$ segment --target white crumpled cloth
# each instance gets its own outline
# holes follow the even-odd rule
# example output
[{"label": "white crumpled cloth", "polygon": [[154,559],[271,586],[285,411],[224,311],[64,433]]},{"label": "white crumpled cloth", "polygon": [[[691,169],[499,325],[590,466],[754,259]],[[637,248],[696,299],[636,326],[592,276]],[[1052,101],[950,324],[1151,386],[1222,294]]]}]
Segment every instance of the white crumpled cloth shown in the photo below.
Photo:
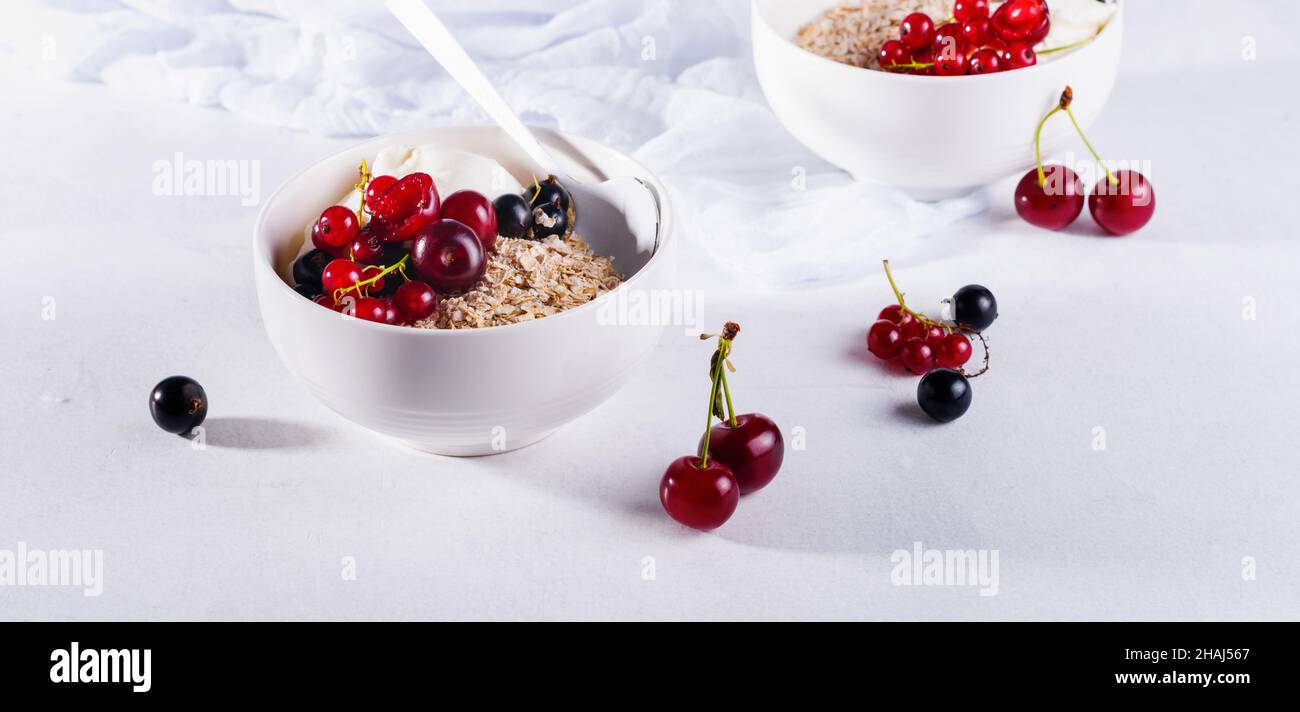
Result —
[{"label": "white crumpled cloth", "polygon": [[[702,246],[719,265],[773,288],[817,286],[877,275],[878,260],[885,255],[905,259],[922,245],[925,236],[985,208],[982,195],[932,205],[917,203],[886,187],[859,183],[812,155],[785,131],[768,108],[755,77],[750,56],[748,2],[740,0],[445,0],[430,2],[526,121],[597,139],[628,152],[657,173],[670,188],[682,236]],[[380,1],[232,0],[45,0],[43,7],[81,16],[88,28],[74,45],[77,56],[71,79],[101,82],[165,99],[222,107],[251,121],[335,136],[364,136],[424,126],[485,121],[484,116],[388,14]]]}]

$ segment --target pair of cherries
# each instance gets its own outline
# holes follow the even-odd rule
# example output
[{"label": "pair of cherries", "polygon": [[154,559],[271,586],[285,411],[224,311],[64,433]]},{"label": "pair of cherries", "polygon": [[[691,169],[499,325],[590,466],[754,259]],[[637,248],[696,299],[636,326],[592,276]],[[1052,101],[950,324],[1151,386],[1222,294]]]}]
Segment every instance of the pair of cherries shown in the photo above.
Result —
[{"label": "pair of cherries", "polygon": [[[713,530],[728,521],[738,507],[740,495],[757,491],[772,481],[782,465],[784,454],[784,440],[779,428],[771,419],[760,413],[735,414],[725,373],[731,366],[728,357],[739,326],[733,322],[726,322],[721,335],[717,335],[718,346],[712,357],[710,369],[711,387],[707,428],[699,443],[696,455],[681,457],[671,462],[661,479],[659,491],[662,505],[670,517],[682,524],[700,530]],[[701,335],[701,339],[716,338],[711,335]],[[722,422],[714,424],[715,417]]]},{"label": "pair of cherries", "polygon": [[[1123,236],[1139,230],[1152,219],[1155,208],[1155,191],[1149,180],[1137,171],[1124,169],[1112,172],[1105,164],[1087,139],[1072,112],[1073,91],[1067,85],[1058,103],[1039,123],[1035,136],[1036,167],[1024,175],[1015,189],[1015,207],[1021,218],[1031,224],[1045,229],[1060,230],[1072,224],[1081,213],[1086,199],[1091,216],[1101,228],[1112,235]],[[1049,119],[1059,112],[1065,112],[1083,141],[1106,174],[1096,184],[1090,194],[1085,194],[1083,182],[1074,170],[1061,164],[1044,165],[1041,156],[1040,141],[1043,128]]]}]

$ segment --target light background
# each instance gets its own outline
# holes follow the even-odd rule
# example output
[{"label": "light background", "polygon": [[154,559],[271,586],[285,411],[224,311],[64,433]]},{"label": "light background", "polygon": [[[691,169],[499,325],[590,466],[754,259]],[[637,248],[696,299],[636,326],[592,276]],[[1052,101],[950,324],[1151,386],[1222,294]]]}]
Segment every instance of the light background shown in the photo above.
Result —
[{"label": "light background", "polygon": [[[686,228],[681,287],[706,290],[708,322],[741,321],[733,384],[739,408],[771,414],[787,432],[806,431],[807,450],[789,452],[780,476],[714,534],[689,532],[663,515],[655,491],[664,467],[695,444],[709,347],[671,328],[645,372],[601,407],[539,445],[497,457],[455,460],[400,450],[330,414],[290,380],[262,332],[248,263],[253,208],[232,197],[154,196],[151,165],[180,151],[188,158],[259,160],[262,197],[305,164],[357,140],[268,125],[244,113],[160,98],[136,74],[77,70],[111,21],[23,5],[9,17],[0,47],[4,299],[0,299],[0,548],[104,549],[104,595],[89,599],[73,588],[0,587],[0,616],[7,619],[828,618],[885,619],[1295,619],[1300,596],[1297,455],[1297,243],[1296,45],[1284,33],[1300,22],[1295,4],[1132,1],[1121,80],[1090,138],[1104,153],[1149,161],[1160,204],[1150,227],[1124,240],[1098,238],[1086,217],[1063,235],[1020,224],[1011,208],[1011,180],[986,190],[988,210],[925,237],[845,248],[873,254],[821,289],[771,290],[715,265],[720,243],[744,258],[745,224],[705,245],[726,221],[762,220],[765,191],[788,184],[791,166],[807,164],[812,191],[847,189],[831,170],[784,143],[764,163],[704,177],[751,199],[754,215],[703,205],[688,161],[664,167],[664,178],[681,196]],[[863,333],[890,294],[873,258],[893,256],[900,281],[918,303],[931,305],[967,282],[994,288],[1002,315],[992,330],[993,372],[975,381],[974,407],[960,422],[938,427],[916,414],[913,379],[885,370],[864,353]],[[563,95],[539,91],[529,118],[657,156],[655,131],[701,151],[744,149],[727,124],[763,111],[744,63],[746,35],[718,40],[729,60],[673,44],[642,114],[661,113],[629,134],[565,115]],[[935,548],[999,550],[1000,594],[981,598],[973,588],[894,587],[889,554],[918,541]],[[206,451],[159,432],[149,420],[144,399],[154,382],[175,372],[197,377],[212,398]],[[709,124],[654,100],[675,94],[686,77],[697,102],[714,94],[743,110]],[[584,73],[572,34],[556,33],[557,52],[536,54],[561,86]],[[629,14],[638,25],[672,27],[673,11],[696,3],[642,3]],[[851,233],[860,216],[823,210],[806,220],[808,233]],[[745,6],[735,3],[711,4],[743,34]],[[598,41],[607,53],[642,49],[618,33]],[[519,79],[500,55],[489,64],[504,83]],[[373,126],[387,130],[417,119],[377,116]],[[343,557],[355,557],[356,580],[341,577]],[[57,319],[42,319],[43,298],[55,298]],[[44,37],[56,37],[54,59],[40,55]],[[1095,427],[1105,428],[1106,449],[1094,450]],[[1255,560],[1255,580],[1242,577],[1245,557]],[[522,354],[519,368],[547,370]],[[1259,59],[1241,58],[1252,37]],[[338,125],[298,127],[338,134]],[[607,9],[620,3],[561,3]]]}]

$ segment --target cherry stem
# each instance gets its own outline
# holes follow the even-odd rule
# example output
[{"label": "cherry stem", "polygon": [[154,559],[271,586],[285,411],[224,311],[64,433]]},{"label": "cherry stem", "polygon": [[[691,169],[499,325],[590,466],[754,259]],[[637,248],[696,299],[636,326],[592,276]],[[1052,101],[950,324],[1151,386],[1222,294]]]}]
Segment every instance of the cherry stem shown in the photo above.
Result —
[{"label": "cherry stem", "polygon": [[404,267],[410,256],[409,254],[402,257],[402,259],[390,266],[386,267],[381,271],[373,276],[365,280],[357,282],[351,286],[335,290],[334,301],[338,302],[341,297],[351,291],[355,290],[358,296],[364,296],[363,289],[368,287],[374,284],[385,276],[395,271],[400,271],[403,277],[406,277]]},{"label": "cherry stem", "polygon": [[702,458],[699,467],[700,470],[707,469],[712,426],[713,410],[714,403],[716,399],[719,386],[722,378],[722,363],[719,361],[719,369],[717,374],[713,377],[708,406],[708,413],[702,451]]},{"label": "cherry stem", "polygon": [[727,409],[729,422],[732,428],[738,427],[738,423],[732,401],[726,374],[726,359],[722,358],[719,364],[719,371]]},{"label": "cherry stem", "polygon": [[365,200],[366,188],[372,177],[372,175],[368,167],[366,160],[363,158],[361,163],[358,168],[360,176],[360,181],[354,187],[360,192],[360,201],[357,213],[358,224],[365,212]]},{"label": "cherry stem", "polygon": [[1046,185],[1046,176],[1041,155],[1040,142],[1042,130],[1049,119],[1058,112],[1062,110],[1062,106],[1058,104],[1040,120],[1036,131],[1034,143],[1037,169],[1037,178],[1039,187],[1042,188]]},{"label": "cherry stem", "polygon": [[[1076,130],[1096,161],[1103,169],[1111,185],[1118,185],[1119,181],[1111,172],[1099,155],[1088,140],[1081,128],[1068,104],[1064,109],[1069,117]],[[1040,165],[1040,177],[1042,170]]]},{"label": "cherry stem", "polygon": [[887,258],[883,262],[885,272],[889,282],[901,309],[912,316],[926,326],[936,326],[949,330],[948,325],[942,323],[934,320],[923,314],[913,310],[906,305],[903,293],[898,288],[892,275]]},{"label": "cherry stem", "polygon": [[1101,23],[1095,30],[1093,35],[1083,40],[1058,47],[1035,52],[1038,56],[1066,51],[1089,44],[1096,39],[1105,28],[1107,23]]}]

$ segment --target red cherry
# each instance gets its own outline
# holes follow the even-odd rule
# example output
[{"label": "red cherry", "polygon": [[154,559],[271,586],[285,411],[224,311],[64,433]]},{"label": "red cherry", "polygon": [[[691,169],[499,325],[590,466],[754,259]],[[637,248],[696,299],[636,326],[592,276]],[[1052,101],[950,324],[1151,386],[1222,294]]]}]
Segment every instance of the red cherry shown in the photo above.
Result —
[{"label": "red cherry", "polygon": [[393,297],[393,302],[401,319],[409,323],[424,319],[432,315],[436,309],[436,295],[433,289],[426,283],[419,281],[409,281],[398,287]]},{"label": "red cherry", "polygon": [[907,64],[911,59],[910,54],[907,48],[898,40],[891,39],[883,43],[878,53],[877,59],[879,64],[882,69],[890,69],[900,64]]},{"label": "red cherry", "polygon": [[914,321],[914,317],[897,304],[891,304],[882,309],[878,316],[878,320],[882,319],[890,321],[900,326]]},{"label": "red cherry", "polygon": [[984,48],[977,51],[970,56],[969,63],[969,74],[974,75],[996,73],[1002,71],[1002,63],[999,54],[996,50],[989,48]]},{"label": "red cherry", "polygon": [[1037,31],[1042,23],[1049,16],[1045,5],[1039,0],[1008,0],[993,13],[991,20],[993,31],[1000,37],[1009,42],[1021,42]]},{"label": "red cherry", "polygon": [[344,206],[335,205],[324,210],[321,215],[313,226],[312,233],[313,243],[319,246],[323,244],[330,247],[342,248],[351,244],[358,234],[359,226],[356,214],[350,209]]},{"label": "red cherry", "polygon": [[1036,45],[1044,40],[1050,32],[1051,24],[1049,19],[1045,14],[1042,21],[1036,29],[1028,34],[1024,40],[1027,44]]},{"label": "red cherry", "polygon": [[883,360],[891,360],[897,356],[902,347],[903,339],[898,325],[886,319],[881,319],[874,323],[868,331],[867,338],[868,349],[874,355]]},{"label": "red cherry", "polygon": [[1118,170],[1113,173],[1119,184],[1112,184],[1106,176],[1097,183],[1088,199],[1090,212],[1097,224],[1113,235],[1120,236],[1131,233],[1145,226],[1153,216],[1155,207],[1155,194],[1153,186],[1140,172],[1129,170]]},{"label": "red cherry", "polygon": [[431,177],[424,173],[413,173],[399,180],[377,196],[371,206],[372,220],[369,227],[388,243],[413,239],[425,227],[438,219],[441,204],[435,183]]},{"label": "red cherry", "polygon": [[371,265],[380,263],[384,256],[384,243],[379,237],[369,230],[363,230],[351,244],[350,253],[353,260],[360,263]]},{"label": "red cherry", "polygon": [[960,37],[965,47],[982,47],[991,35],[990,21],[986,18],[978,18],[962,22],[960,28]]},{"label": "red cherry", "polygon": [[327,264],[322,273],[322,285],[326,295],[337,303],[340,297],[350,295],[359,296],[354,288],[357,282],[362,281],[362,266],[350,260],[342,259],[336,259]]},{"label": "red cherry", "polygon": [[454,220],[441,220],[421,230],[415,241],[411,253],[411,262],[416,274],[440,293],[460,292],[471,287],[485,274],[487,262],[482,242],[468,226]]},{"label": "red cherry", "polygon": [[660,498],[665,511],[675,520],[684,525],[701,530],[714,530],[727,521],[736,509],[739,499],[739,485],[734,475],[726,465],[713,458],[708,459],[707,466],[701,468],[701,458],[697,456],[685,456],[673,461],[664,473],[660,486]]},{"label": "red cherry", "polygon": [[909,371],[920,376],[927,373],[935,368],[933,347],[922,338],[912,338],[905,342],[899,356],[902,365]]},{"label": "red cherry", "polygon": [[397,180],[395,177],[387,175],[380,175],[372,178],[367,185],[365,193],[365,199],[366,203],[373,211],[373,207],[379,196],[395,184]]},{"label": "red cherry", "polygon": [[935,364],[940,368],[956,369],[968,362],[972,354],[972,346],[968,337],[961,333],[953,332],[944,337],[934,348],[934,354]]},{"label": "red cherry", "polygon": [[1003,52],[1004,70],[1011,70],[1020,69],[1035,65],[1037,60],[1035,50],[1029,44],[1017,44],[1009,47]]},{"label": "red cherry", "polygon": [[396,324],[398,317],[397,312],[392,303],[387,299],[372,297],[363,297],[357,300],[354,310],[354,316],[361,319],[379,323]]},{"label": "red cherry", "polygon": [[440,214],[441,219],[458,221],[470,227],[480,239],[485,251],[491,251],[496,243],[498,228],[498,222],[493,202],[481,194],[474,191],[463,190],[452,193],[443,203]]},{"label": "red cherry", "polygon": [[1040,187],[1037,167],[1032,169],[1022,177],[1015,190],[1015,205],[1017,212],[1026,222],[1044,229],[1060,230],[1074,222],[1082,211],[1084,204],[1084,188],[1081,180],[1073,170],[1063,165],[1053,164],[1044,167],[1045,182]]},{"label": "red cherry", "polygon": [[[784,444],[782,435],[776,424],[766,416],[756,412],[736,415],[737,425],[733,427],[729,418],[712,426],[709,444],[710,460],[715,459],[728,467],[738,482],[740,494],[747,494],[759,490],[770,482],[777,474],[783,462]],[[704,440],[702,436],[698,448],[698,452],[703,452]]]},{"label": "red cherry", "polygon": [[910,50],[915,51],[927,47],[935,40],[935,27],[931,18],[923,13],[912,13],[905,17],[900,26],[900,42]]},{"label": "red cherry", "polygon": [[977,19],[987,19],[989,16],[989,9],[988,0],[955,0],[953,7],[953,16],[957,21],[964,22]]}]

